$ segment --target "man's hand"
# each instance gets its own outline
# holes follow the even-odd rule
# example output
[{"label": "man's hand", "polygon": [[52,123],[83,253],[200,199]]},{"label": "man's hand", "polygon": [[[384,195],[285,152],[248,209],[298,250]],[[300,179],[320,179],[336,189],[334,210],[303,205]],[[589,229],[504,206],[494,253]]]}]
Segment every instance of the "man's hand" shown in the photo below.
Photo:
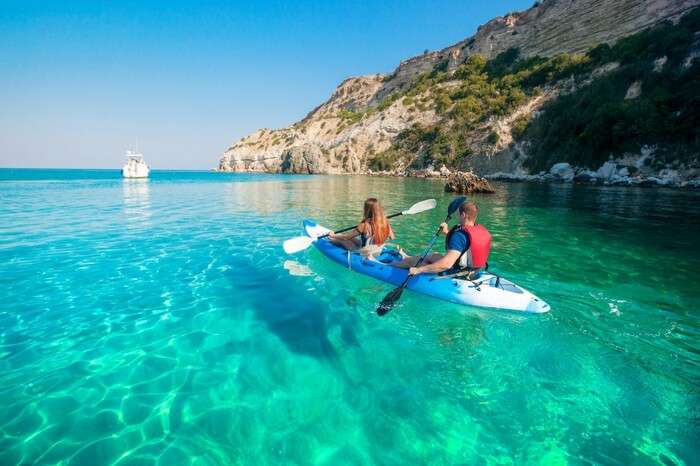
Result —
[{"label": "man's hand", "polygon": [[419,267],[410,267],[409,270],[409,274],[412,275],[417,275],[421,273],[422,273],[421,268]]},{"label": "man's hand", "polygon": [[449,228],[447,223],[444,222],[440,224],[440,232],[445,235],[447,235],[449,232]]},{"label": "man's hand", "polygon": [[330,239],[334,239],[336,235],[335,232],[332,231],[328,233],[328,236]]}]

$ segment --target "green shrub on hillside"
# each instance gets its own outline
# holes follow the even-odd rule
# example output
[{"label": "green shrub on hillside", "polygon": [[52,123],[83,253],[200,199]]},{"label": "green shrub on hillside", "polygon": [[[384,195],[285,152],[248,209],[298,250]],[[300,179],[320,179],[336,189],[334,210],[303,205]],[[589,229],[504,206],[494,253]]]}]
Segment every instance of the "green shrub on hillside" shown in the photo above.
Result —
[{"label": "green shrub on hillside", "polygon": [[353,124],[359,121],[362,117],[364,113],[354,111],[347,109],[341,109],[338,113],[339,118]]},{"label": "green shrub on hillside", "polygon": [[368,159],[368,168],[375,171],[386,171],[392,169],[399,158],[399,153],[391,148],[387,150],[378,154],[375,154]]},{"label": "green shrub on hillside", "polygon": [[400,97],[401,97],[401,93],[399,92],[395,92],[383,98],[381,102],[377,105],[377,109],[378,111],[382,111],[389,107],[390,106]]},{"label": "green shrub on hillside", "polygon": [[530,122],[530,117],[527,115],[521,115],[514,120],[511,126],[511,133],[514,138],[517,139],[521,138],[528,126]]},{"label": "green shrub on hillside", "polygon": [[491,60],[486,65],[485,70],[491,77],[496,78],[501,77],[511,72],[513,66],[520,56],[520,52],[518,48],[509,48]]},{"label": "green shrub on hillside", "polygon": [[495,131],[491,131],[487,137],[486,141],[490,144],[496,144],[499,142],[500,138],[499,134]]},{"label": "green shrub on hillside", "polygon": [[452,105],[452,101],[449,96],[446,92],[438,92],[435,96],[434,103],[435,101],[435,109],[438,114],[442,114],[446,112],[450,107]]},{"label": "green shrub on hillside", "polygon": [[444,60],[439,63],[435,65],[430,75],[431,78],[443,77],[446,72],[447,72],[449,64],[449,60]]}]

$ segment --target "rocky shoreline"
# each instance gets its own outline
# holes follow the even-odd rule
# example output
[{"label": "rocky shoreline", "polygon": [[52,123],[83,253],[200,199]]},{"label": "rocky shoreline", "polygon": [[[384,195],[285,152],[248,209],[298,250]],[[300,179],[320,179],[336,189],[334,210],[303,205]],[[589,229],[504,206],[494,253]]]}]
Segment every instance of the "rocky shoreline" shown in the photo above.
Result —
[{"label": "rocky shoreline", "polygon": [[640,170],[635,170],[627,165],[612,161],[607,161],[596,171],[572,166],[568,163],[558,163],[552,166],[548,173],[543,171],[536,174],[514,173],[496,173],[485,176],[490,180],[517,182],[564,183],[641,187],[663,187],[700,189],[700,169],[684,169],[664,168],[660,170],[646,173]]},{"label": "rocky shoreline", "polygon": [[[671,169],[664,169],[654,175],[630,174],[628,169],[613,162],[606,162],[599,170],[595,171],[583,168],[572,167],[569,163],[556,163],[549,172],[542,171],[536,174],[499,172],[480,176],[470,171],[452,171],[443,166],[441,170],[427,169],[416,169],[381,171],[368,170],[364,172],[346,174],[351,175],[362,175],[380,177],[417,178],[444,180],[446,184],[446,192],[472,193],[477,192],[486,193],[494,191],[488,182],[493,181],[527,183],[564,183],[632,187],[661,187],[683,189],[700,189],[700,176],[689,179],[677,170]],[[237,170],[243,173],[275,173],[263,170]],[[451,178],[457,177],[457,184],[453,183],[454,188],[448,188]],[[231,170],[212,169],[212,171],[231,174]]]},{"label": "rocky shoreline", "polygon": [[567,162],[556,163],[547,171],[531,174],[520,167],[513,172],[496,172],[480,176],[470,171],[452,171],[443,165],[439,170],[429,167],[423,170],[406,169],[377,172],[367,171],[367,175],[378,176],[415,177],[447,180],[452,174],[461,174],[467,178],[474,177],[492,181],[550,183],[566,183],[637,187],[658,187],[700,189],[700,167],[687,167],[681,164],[663,166],[654,168],[654,148],[644,147],[640,154],[628,154],[625,158],[607,161],[597,170],[573,166]]},{"label": "rocky shoreline", "polygon": [[[422,169],[399,167],[391,170],[377,171],[369,169],[361,169],[351,173],[338,172],[334,174],[353,174],[373,176],[438,179],[446,181],[446,189],[450,192],[472,193],[477,192],[487,193],[494,192],[488,181],[552,183],[565,183],[637,187],[661,187],[687,189],[700,189],[700,162],[697,157],[688,165],[676,161],[665,164],[660,161],[656,147],[644,146],[639,153],[627,153],[622,157],[608,160],[596,170],[574,166],[566,162],[555,163],[549,170],[532,174],[522,167],[523,159],[513,160],[509,171],[495,171],[481,175],[481,171],[469,167],[462,170],[450,169],[443,165],[437,170],[432,165]],[[281,173],[324,173],[319,171],[296,169],[283,165],[276,169],[272,169],[258,166],[247,168],[239,167],[235,169],[217,170],[223,172]]]}]

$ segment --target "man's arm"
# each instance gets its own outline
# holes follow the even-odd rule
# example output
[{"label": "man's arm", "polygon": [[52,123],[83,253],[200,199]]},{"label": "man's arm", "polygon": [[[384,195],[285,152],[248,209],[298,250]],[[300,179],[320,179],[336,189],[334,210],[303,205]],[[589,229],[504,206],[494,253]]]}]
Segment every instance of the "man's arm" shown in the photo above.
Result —
[{"label": "man's arm", "polygon": [[439,273],[451,268],[458,259],[461,253],[456,250],[448,250],[444,256],[436,262],[418,267],[412,267],[409,269],[409,273],[415,275],[422,273]]}]

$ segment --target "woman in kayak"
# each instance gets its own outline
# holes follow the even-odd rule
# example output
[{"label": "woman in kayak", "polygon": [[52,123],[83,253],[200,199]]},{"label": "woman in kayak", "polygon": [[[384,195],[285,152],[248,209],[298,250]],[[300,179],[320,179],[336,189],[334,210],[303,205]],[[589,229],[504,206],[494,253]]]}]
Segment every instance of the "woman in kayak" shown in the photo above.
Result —
[{"label": "woman in kayak", "polygon": [[386,240],[391,239],[395,239],[395,235],[380,203],[376,198],[368,198],[364,204],[364,208],[363,217],[360,223],[352,230],[343,234],[330,233],[329,237],[332,242],[350,250],[366,249],[381,250]]}]

